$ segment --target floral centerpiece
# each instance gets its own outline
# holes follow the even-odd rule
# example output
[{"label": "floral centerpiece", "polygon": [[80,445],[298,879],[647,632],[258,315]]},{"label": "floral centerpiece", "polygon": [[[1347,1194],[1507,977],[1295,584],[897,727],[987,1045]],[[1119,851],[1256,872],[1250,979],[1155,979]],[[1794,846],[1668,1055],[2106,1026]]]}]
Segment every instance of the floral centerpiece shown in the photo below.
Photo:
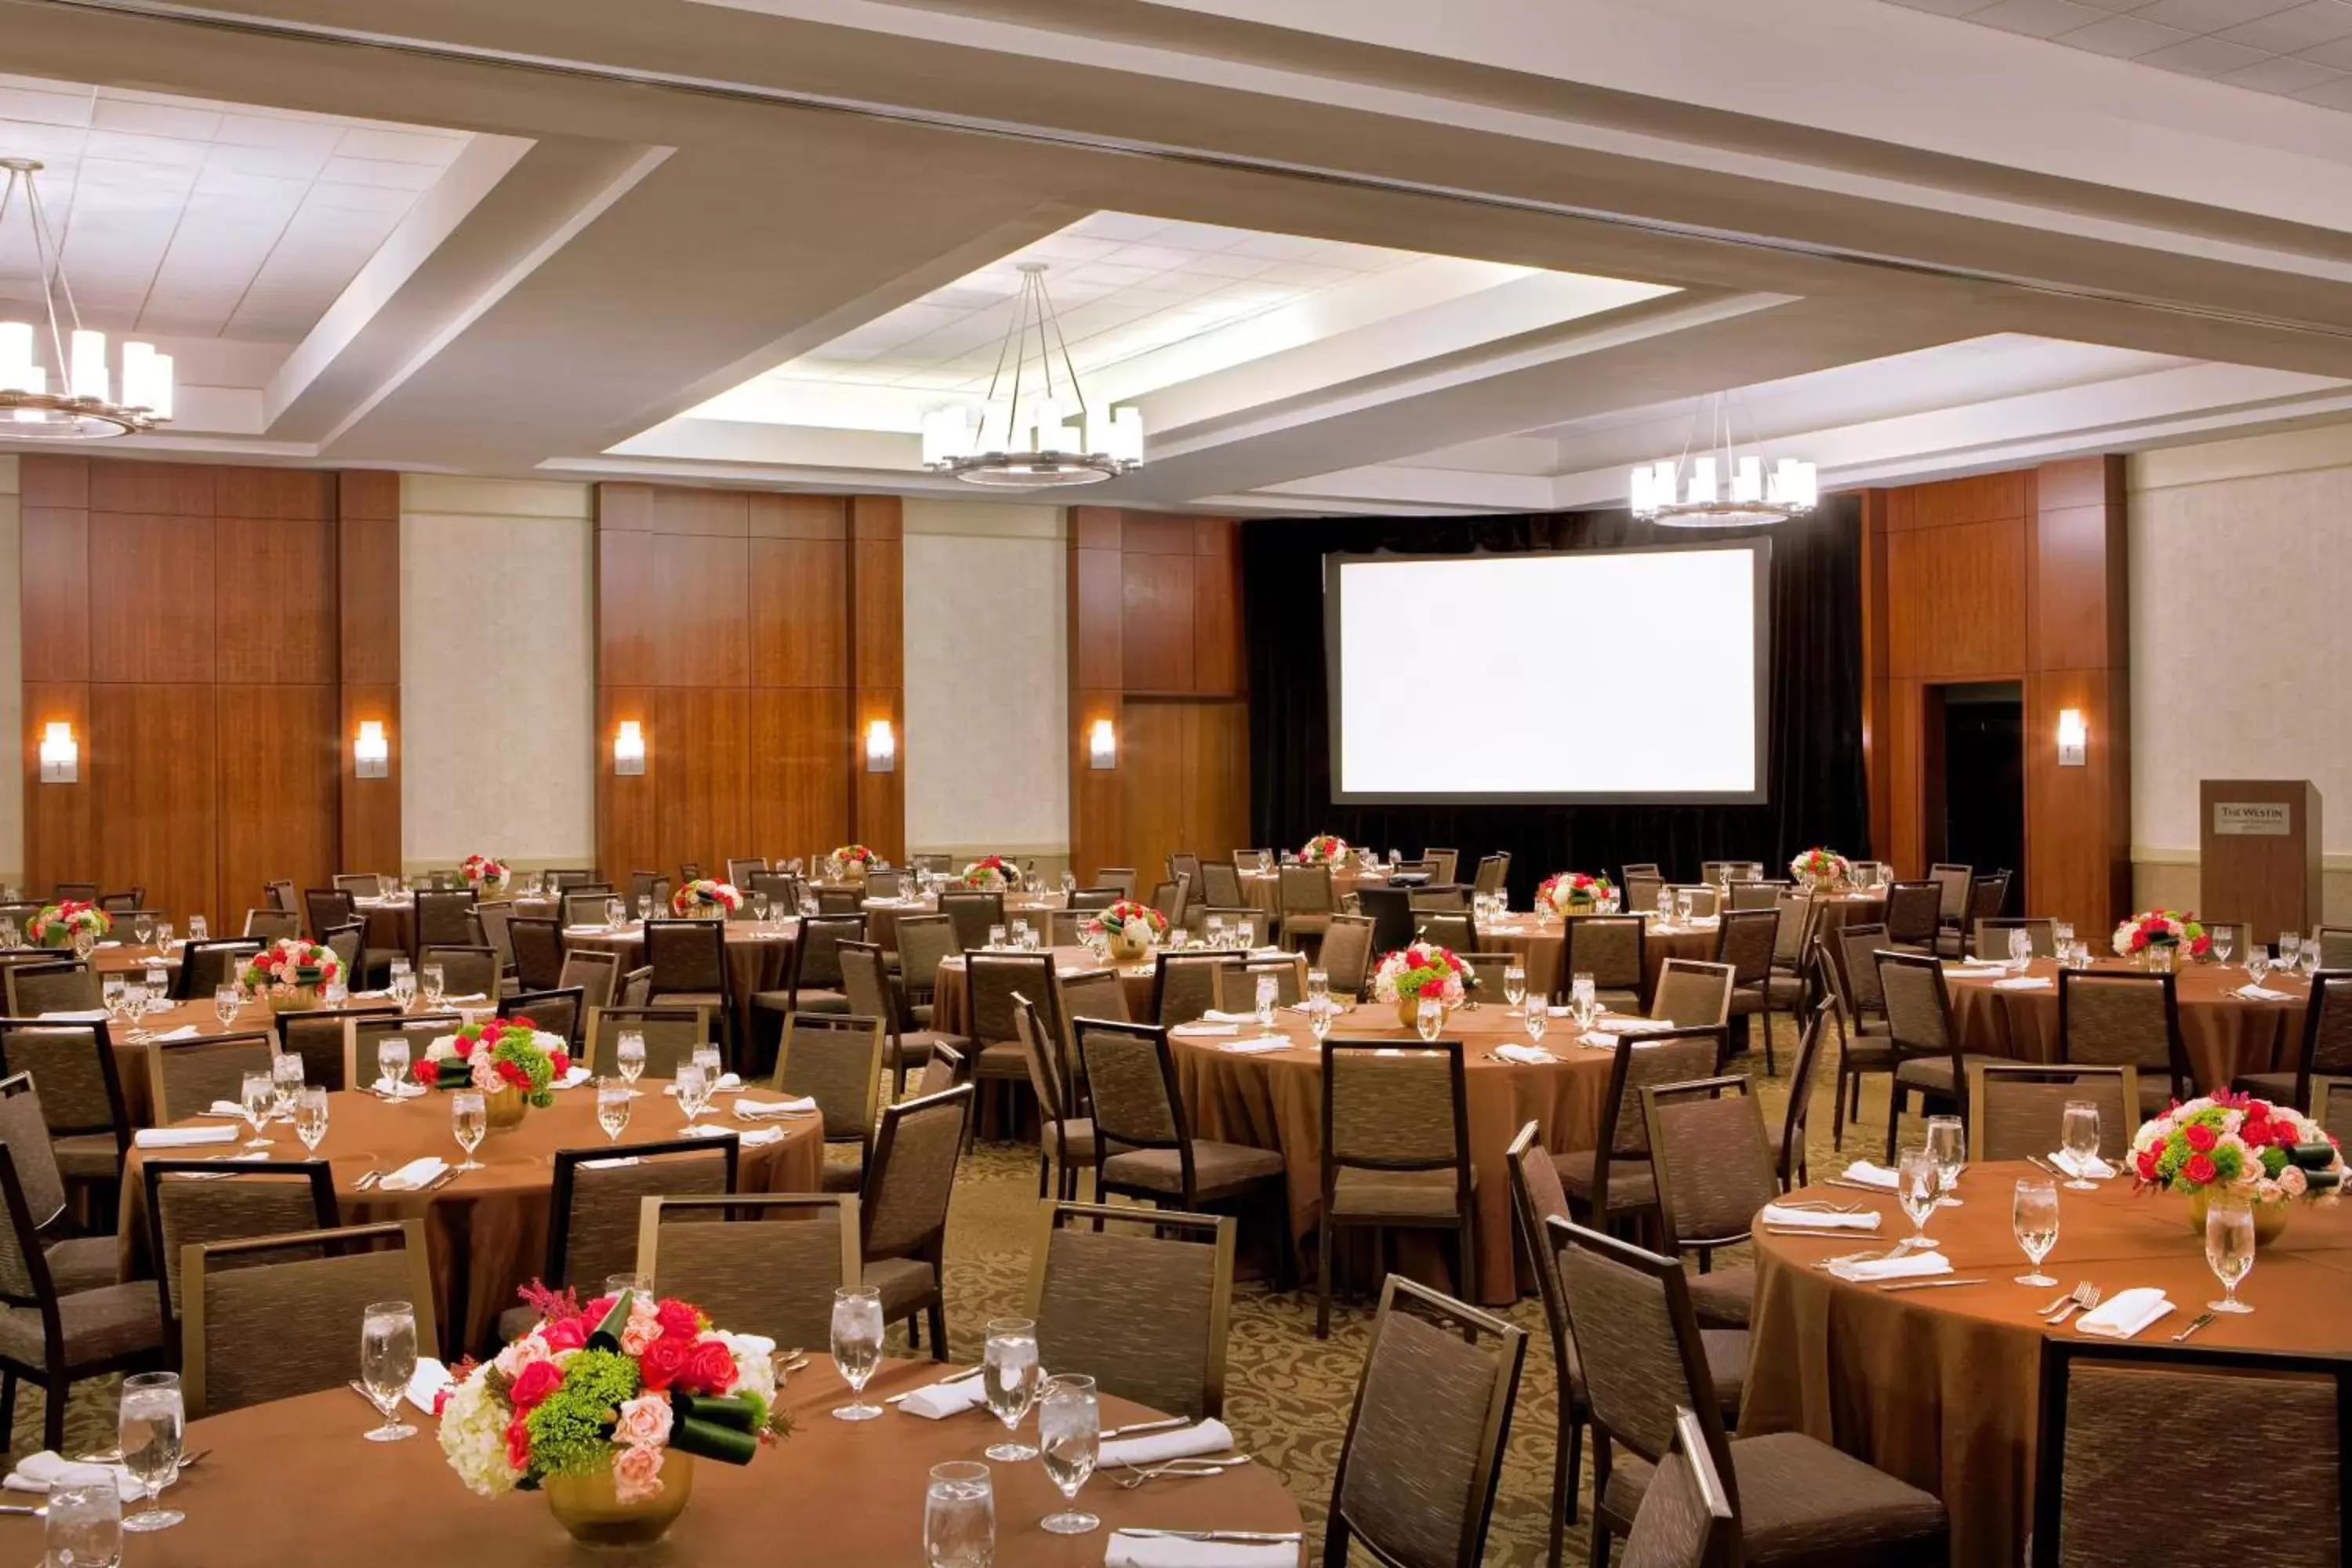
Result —
[{"label": "floral centerpiece", "polygon": [[332,949],[301,937],[280,939],[245,962],[239,973],[243,987],[249,993],[266,993],[274,1010],[281,1012],[315,1009],[320,1003],[320,989],[343,981],[342,963]]},{"label": "floral centerpiece", "polygon": [[1452,951],[1433,943],[1417,942],[1383,955],[1373,974],[1372,994],[1376,1000],[1394,1005],[1402,1027],[1415,1027],[1419,1003],[1425,996],[1438,1000],[1448,1014],[1462,1005],[1477,982],[1470,966]]},{"label": "floral centerpiece", "polygon": [[1791,861],[1790,867],[1793,878],[1803,882],[1808,882],[1818,890],[1826,891],[1851,880],[1853,871],[1852,862],[1840,853],[1823,847],[1815,847],[1801,852]]},{"label": "floral centerpiece", "polygon": [[572,1295],[527,1287],[523,1296],[541,1315],[539,1323],[487,1362],[460,1369],[441,1406],[440,1444],[450,1465],[468,1489],[491,1499],[517,1489],[543,1489],[556,1521],[584,1544],[630,1545],[656,1540],[682,1511],[690,1496],[696,1458],[747,1465],[762,1446],[790,1433],[790,1422],[777,1408],[772,1340],[722,1331],[694,1304],[634,1291],[596,1298],[581,1308]]},{"label": "floral centerpiece", "polygon": [[494,1130],[520,1124],[527,1107],[548,1108],[553,1104],[552,1085],[570,1071],[572,1063],[562,1037],[538,1029],[530,1017],[520,1016],[466,1025],[452,1035],[436,1038],[412,1069],[416,1080],[428,1089],[474,1089],[484,1092],[488,1124]]},{"label": "floral centerpiece", "polygon": [[1613,896],[1615,889],[1605,876],[1592,876],[1579,872],[1561,872],[1546,879],[1539,886],[1535,899],[1538,912],[1548,911],[1562,917],[1592,912],[1601,900]]},{"label": "floral centerpiece", "polygon": [[78,937],[85,934],[92,944],[107,936],[112,930],[112,921],[106,911],[90,902],[68,900],[41,908],[29,922],[25,934],[32,944],[47,948],[64,948],[75,946]]},{"label": "floral centerpiece", "polygon": [[1110,957],[1129,963],[1140,957],[1169,930],[1167,919],[1152,906],[1130,900],[1120,900],[1104,909],[1087,921],[1087,931],[1106,938]]},{"label": "floral centerpiece", "polygon": [[1298,852],[1298,862],[1304,865],[1330,865],[1337,868],[1347,860],[1351,851],[1348,842],[1334,835],[1323,834],[1310,838]]},{"label": "floral centerpiece", "polygon": [[1017,885],[1019,878],[1018,870],[1002,857],[991,855],[967,865],[961,873],[961,881],[963,888],[989,891],[1002,891]]},{"label": "floral centerpiece", "polygon": [[464,879],[477,892],[485,893],[501,891],[508,886],[510,874],[508,865],[495,858],[476,854],[467,856],[460,864],[459,872]]},{"label": "floral centerpiece", "polygon": [[2190,957],[2202,958],[2210,953],[2210,937],[2194,917],[2168,910],[2157,910],[2136,913],[2118,925],[2112,940],[2116,954],[2145,962],[2158,955],[2167,968],[2179,952],[2185,951]]},{"label": "floral centerpiece", "polygon": [[706,878],[688,881],[676,890],[670,900],[673,912],[681,917],[722,920],[743,906],[744,897],[732,884]]},{"label": "floral centerpiece", "polygon": [[2208,1205],[2217,1192],[2252,1205],[2259,1241],[2273,1241],[2284,1227],[2293,1200],[2336,1204],[2346,1172],[2336,1141],[2315,1121],[2290,1108],[2226,1090],[2179,1103],[2143,1125],[2134,1137],[2131,1157],[2136,1190],[2179,1191],[2189,1195],[2190,1227],[2202,1235]]},{"label": "floral centerpiece", "polygon": [[867,846],[855,843],[835,847],[826,858],[828,870],[834,877],[863,881],[868,870],[879,863],[880,857]]}]

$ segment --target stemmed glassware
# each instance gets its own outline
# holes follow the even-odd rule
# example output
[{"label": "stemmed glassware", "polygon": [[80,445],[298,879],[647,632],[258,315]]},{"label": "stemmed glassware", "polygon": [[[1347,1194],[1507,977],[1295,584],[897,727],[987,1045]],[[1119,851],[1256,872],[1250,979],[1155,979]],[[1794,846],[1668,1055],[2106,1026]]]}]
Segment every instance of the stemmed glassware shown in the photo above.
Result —
[{"label": "stemmed glassware", "polygon": [[866,1421],[882,1415],[881,1407],[865,1402],[862,1392],[879,1364],[884,1329],[880,1294],[875,1287],[842,1288],[835,1290],[831,1322],[831,1351],[838,1371],[853,1392],[853,1402],[831,1412],[835,1418],[849,1421]]},{"label": "stemmed glassware", "polygon": [[1927,1150],[1937,1170],[1940,1206],[1961,1206],[1962,1201],[1953,1194],[1959,1175],[1965,1165],[1965,1124],[1958,1116],[1935,1116],[1928,1119],[1927,1129]]},{"label": "stemmed glassware", "polygon": [[676,1096],[690,1127],[698,1121],[709,1100],[711,1081],[704,1066],[698,1060],[677,1064],[674,1084]]},{"label": "stemmed glassware", "polygon": [[1415,1030],[1420,1039],[1426,1043],[1435,1041],[1443,1030],[1444,1013],[1442,1004],[1434,997],[1424,995],[1418,1000],[1415,1011]]},{"label": "stemmed glassware", "polygon": [[[1052,1378],[1045,1385],[1039,1406],[1039,1448],[1047,1477],[1071,1505],[1097,1464],[1099,1442],[1099,1414],[1095,1380],[1087,1376],[1064,1375]],[[1055,1534],[1081,1534],[1099,1528],[1099,1518],[1069,1507],[1041,1521],[1043,1529]]]},{"label": "stemmed glassware", "polygon": [[102,978],[100,985],[102,1005],[114,1021],[122,1022],[127,1009],[127,982],[121,974],[110,974]]},{"label": "stemmed glassware", "polygon": [[2252,1212],[2246,1203],[2215,1195],[2208,1205],[2205,1231],[2205,1253],[2208,1264],[2223,1286],[2223,1299],[2207,1302],[2207,1309],[2215,1312],[2239,1314],[2253,1311],[2252,1308],[2236,1299],[2236,1289],[2255,1263],[2256,1241]]},{"label": "stemmed glassware", "polygon": [[1037,1449],[1021,1443],[1012,1436],[1037,1399],[1040,1373],[1034,1322],[1029,1319],[1005,1318],[988,1322],[983,1365],[983,1390],[989,1410],[1004,1425],[1008,1440],[987,1448],[986,1458],[1001,1462],[1021,1462],[1037,1458]]},{"label": "stemmed glassware", "polygon": [[439,1009],[446,992],[446,979],[443,966],[437,963],[426,963],[422,965],[418,972],[425,1001],[428,1009]]},{"label": "stemmed glassware", "polygon": [[282,1121],[292,1121],[295,1100],[305,1083],[306,1068],[302,1057],[290,1051],[273,1054],[270,1069],[273,1093],[273,1118]]},{"label": "stemmed glassware", "polygon": [[155,923],[151,914],[143,911],[133,916],[131,922],[131,933],[137,945],[146,947],[152,942],[155,931]]},{"label": "stemmed glassware", "polygon": [[465,1089],[453,1094],[451,1100],[453,1133],[465,1156],[457,1171],[482,1170],[482,1165],[472,1157],[487,1133],[487,1109],[485,1096],[479,1090]]},{"label": "stemmed glassware", "polygon": [[1258,1027],[1271,1029],[1279,993],[1278,983],[1274,975],[1262,973],[1256,978],[1254,1000],[1254,1013]]},{"label": "stemmed glassware", "polygon": [[2022,973],[2030,966],[2032,957],[2032,936],[2027,929],[2020,927],[2011,929],[2009,935],[2009,966],[2013,972]]},{"label": "stemmed glassware", "polygon": [[2045,1177],[2016,1181],[2013,1198],[2012,1217],[2013,1232],[2032,1268],[2027,1275],[2015,1277],[2014,1283],[2032,1287],[2051,1287],[2059,1282],[2042,1272],[2042,1262],[2053,1247],[2059,1229],[2059,1206],[2055,1185]]},{"label": "stemmed glassware", "polygon": [[616,1143],[630,1121],[635,1092],[626,1083],[608,1079],[598,1079],[596,1086],[596,1108],[598,1122],[612,1142]]},{"label": "stemmed glassware", "polygon": [[2208,928],[2211,954],[2216,963],[2226,966],[2234,948],[2234,929],[2226,924]]},{"label": "stemmed glassware", "polygon": [[971,1461],[951,1461],[931,1467],[925,1501],[924,1539],[929,1568],[991,1568],[994,1562],[995,1527],[992,1477],[988,1466]]},{"label": "stemmed glassware", "polygon": [[1540,1046],[1549,1023],[1549,1011],[1547,992],[1537,991],[1527,994],[1524,1009],[1525,1027],[1531,1044]]},{"label": "stemmed glassware", "polygon": [[416,994],[416,976],[404,962],[396,960],[390,973],[389,989],[391,995],[402,1011],[405,1012],[413,1005]]},{"label": "stemmed glassware", "polygon": [[155,1506],[162,1490],[177,1478],[184,1425],[184,1411],[179,1373],[154,1371],[126,1376],[121,1388],[117,1436],[123,1467],[141,1485],[150,1506],[122,1521],[124,1529],[141,1533],[177,1525],[185,1517],[179,1511]]},{"label": "stemmed glassware", "polygon": [[296,1133],[307,1151],[314,1154],[327,1133],[329,1122],[329,1092],[323,1088],[305,1087],[298,1090],[294,1109],[294,1122]]},{"label": "stemmed glassware", "polygon": [[1899,1159],[1897,1193],[1900,1205],[1914,1224],[1914,1234],[1899,1244],[1897,1251],[1935,1249],[1938,1244],[1926,1234],[1927,1221],[1937,1206],[1940,1181],[1937,1163],[1925,1148],[1915,1147],[1904,1150]]},{"label": "stemmed glassware", "polygon": [[121,995],[126,1023],[137,1025],[146,1012],[147,986],[143,974],[136,977],[126,974],[123,978]]},{"label": "stemmed glassware", "polygon": [[1504,991],[1511,1016],[1520,1016],[1527,988],[1527,974],[1523,963],[1514,961],[1506,965],[1504,972]]},{"label": "stemmed glassware", "polygon": [[272,1074],[266,1071],[249,1071],[243,1074],[240,1082],[240,1105],[254,1135],[243,1146],[248,1150],[268,1150],[273,1145],[262,1130],[271,1119],[275,1103],[275,1087]]},{"label": "stemmed glassware", "polygon": [[396,1421],[395,1414],[415,1371],[417,1358],[417,1327],[413,1305],[405,1301],[387,1301],[367,1305],[363,1313],[361,1354],[361,1384],[383,1418],[383,1425],[364,1434],[369,1440],[378,1442],[396,1441],[415,1436],[415,1427]]},{"label": "stemmed glassware", "polygon": [[205,916],[200,913],[190,915],[188,922],[189,941],[193,942],[202,942],[209,940],[208,923]]},{"label": "stemmed glassware", "polygon": [[380,1037],[377,1047],[378,1084],[381,1092],[387,1098],[397,1098],[411,1066],[411,1049],[409,1040],[403,1035],[395,1033]]},{"label": "stemmed glassware", "polygon": [[[619,1034],[615,1049],[615,1058],[622,1079],[633,1087],[644,1071],[646,1057],[646,1042],[641,1032],[629,1030]],[[632,1096],[637,1092],[631,1087]]]},{"label": "stemmed glassware", "polygon": [[2098,1184],[2084,1173],[2092,1168],[2091,1162],[2097,1160],[2101,1135],[2100,1114],[2097,1103],[2088,1100],[2066,1100],[2062,1112],[2062,1147],[2078,1173],[2065,1184],[2070,1190],[2094,1191]]},{"label": "stemmed glassware", "polygon": [[242,994],[238,987],[233,984],[224,984],[215,988],[213,998],[217,1018],[225,1029],[232,1025],[242,1007]]}]

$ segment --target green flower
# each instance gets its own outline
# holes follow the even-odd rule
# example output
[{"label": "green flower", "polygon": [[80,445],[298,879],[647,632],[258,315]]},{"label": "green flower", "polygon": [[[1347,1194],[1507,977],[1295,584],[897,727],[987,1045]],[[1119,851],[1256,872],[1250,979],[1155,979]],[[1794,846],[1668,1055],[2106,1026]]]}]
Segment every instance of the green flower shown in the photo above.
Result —
[{"label": "green flower", "polygon": [[526,1416],[533,1471],[538,1474],[589,1475],[611,1464],[610,1435],[621,1404],[638,1395],[641,1384],[636,1363],[619,1352],[592,1349],[578,1352],[566,1366],[563,1384]]}]

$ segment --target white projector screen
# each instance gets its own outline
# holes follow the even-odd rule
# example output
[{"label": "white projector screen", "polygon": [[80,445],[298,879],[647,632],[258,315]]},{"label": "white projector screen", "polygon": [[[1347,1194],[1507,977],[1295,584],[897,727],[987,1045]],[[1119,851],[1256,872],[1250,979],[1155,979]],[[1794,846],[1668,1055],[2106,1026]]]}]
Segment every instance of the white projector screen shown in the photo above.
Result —
[{"label": "white projector screen", "polygon": [[1706,546],[1463,556],[1329,555],[1326,567],[1326,628],[1334,803],[1450,802],[1754,804],[1764,800],[1769,540],[1748,539]]}]

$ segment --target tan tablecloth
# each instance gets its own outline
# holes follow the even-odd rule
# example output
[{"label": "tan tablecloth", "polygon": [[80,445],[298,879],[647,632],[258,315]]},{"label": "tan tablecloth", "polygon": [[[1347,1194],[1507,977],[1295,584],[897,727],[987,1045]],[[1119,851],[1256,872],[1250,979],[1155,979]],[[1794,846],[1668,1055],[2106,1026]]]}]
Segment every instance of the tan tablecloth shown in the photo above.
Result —
[{"label": "tan tablecloth", "polygon": [[[2266,988],[2289,994],[2288,1001],[2249,1000],[2231,994],[2249,981],[2243,967],[2191,963],[2177,972],[2176,985],[2183,1039],[2200,1093],[2229,1086],[2240,1074],[2292,1069],[2300,1044],[2309,990],[2307,979],[2272,976],[2264,981]],[[2050,986],[2029,990],[2001,990],[1992,979],[1952,979],[1948,966],[1948,991],[1964,1050],[2027,1061],[2056,1061],[2060,1056],[2059,1006],[2053,961],[2036,960],[2028,974],[2053,979]],[[2120,961],[2101,960],[2097,968],[2118,973],[2130,968]]]},{"label": "tan tablecloth", "polygon": [[[1952,1563],[1963,1568],[2015,1568],[2030,1528],[2040,1345],[2046,1331],[2037,1314],[2060,1290],[2012,1284],[2026,1263],[2011,1233],[2011,1199],[2017,1178],[2040,1173],[2018,1163],[1972,1168],[1960,1178],[1962,1206],[1939,1210],[1928,1225],[1959,1277],[1984,1278],[1985,1285],[1893,1292],[1836,1279],[1811,1266],[1826,1258],[1888,1244],[1884,1240],[1832,1241],[1760,1235],[1753,1339],[1738,1436],[1801,1430],[1943,1498],[1952,1512]],[[2178,1310],[2139,1337],[2160,1343],[2221,1293],[2178,1196],[2133,1194],[2120,1178],[2088,1194],[2062,1189],[2060,1236],[2043,1270],[2068,1288],[2086,1279],[2110,1295],[2142,1285],[2162,1288]],[[2352,1319],[2340,1307],[2352,1287],[2352,1207],[2297,1209],[2282,1241],[2263,1250],[2240,1292],[2255,1312],[2218,1318],[2194,1342],[2204,1346],[2352,1353]],[[1805,1196],[1871,1204],[1885,1213],[1882,1237],[1910,1234],[1894,1199],[1823,1186]]]},{"label": "tan tablecloth", "polygon": [[[959,1035],[968,1034],[972,1015],[963,958],[952,954],[940,963],[934,978],[932,1028],[941,1032]],[[1138,1021],[1150,1018],[1155,964],[1150,962],[1119,967],[1129,1016]],[[1108,963],[1085,946],[1045,949],[1054,958],[1056,976],[1104,969]]]},{"label": "tan tablecloth", "polygon": [[[797,936],[797,921],[787,919],[764,922],[726,921],[725,949],[736,1001],[736,1038],[740,1042],[751,1039],[751,998],[757,992],[782,990],[789,969],[791,953]],[[619,955],[624,972],[643,964],[645,945],[640,926],[631,924],[617,928],[562,928],[562,940],[565,948],[609,952]]]},{"label": "tan tablecloth", "polygon": [[[141,1026],[150,1034],[164,1034],[187,1026],[199,1030],[192,1044],[226,1035],[275,1032],[275,1013],[265,1002],[248,1002],[227,1026],[222,1025],[210,997],[177,1005],[149,1016]],[[153,1125],[153,1101],[149,1082],[145,1040],[131,1038],[132,1029],[110,1022],[110,1034],[131,1126],[135,1129]],[[346,1010],[392,1012],[394,1005],[387,1000],[355,999],[348,1003]]]},{"label": "tan tablecloth", "polygon": [[[341,1386],[328,1392],[253,1406],[192,1424],[186,1446],[212,1456],[169,1489],[169,1503],[187,1515],[178,1527],[137,1538],[129,1559],[142,1568],[215,1568],[228,1563],[500,1564],[505,1568],[574,1568],[596,1556],[572,1544],[536,1493],[482,1500],[463,1488],[440,1450],[433,1421],[408,1414],[420,1435],[388,1446],[365,1443],[371,1408]],[[819,1345],[811,1367],[790,1377],[780,1394],[796,1430],[744,1468],[698,1460],[691,1500],[661,1544],[635,1557],[680,1565],[785,1561],[824,1568],[923,1563],[923,1500],[928,1468],[949,1459],[974,1459],[1003,1429],[981,1411],[936,1422],[896,1414],[856,1425],[829,1418],[847,1392]],[[999,1568],[1084,1568],[1102,1563],[1107,1531],[1128,1526],[1299,1531],[1300,1510],[1265,1465],[1242,1466],[1218,1476],[1122,1490],[1108,1472],[1087,1482],[1078,1505],[1105,1520],[1104,1531],[1070,1538],[1046,1534],[1037,1522],[1062,1504],[1039,1464],[992,1465]],[[874,1397],[919,1387],[942,1374],[931,1362],[887,1363],[866,1390]],[[1100,1411],[1105,1426],[1150,1418],[1155,1412],[1107,1396]],[[38,1524],[21,1524],[26,1542],[37,1545]]]},{"label": "tan tablecloth", "polygon": [[355,900],[357,910],[365,926],[362,937],[363,948],[371,950],[388,950],[412,954],[416,951],[415,908],[412,898],[397,898]]},{"label": "tan tablecloth", "polygon": [[[1279,914],[1279,868],[1264,872],[1246,871],[1238,873],[1244,893],[1250,906]],[[1389,884],[1386,873],[1360,871],[1335,871],[1332,879],[1335,898],[1344,903],[1349,896],[1364,887],[1383,887]],[[1146,879],[1146,885],[1139,889],[1139,897],[1149,897],[1150,879]],[[1193,893],[1198,897],[1200,889],[1196,887]]]},{"label": "tan tablecloth", "polygon": [[[1568,989],[1559,972],[1563,938],[1563,922],[1554,917],[1539,920],[1530,915],[1513,915],[1501,925],[1483,924],[1479,927],[1480,952],[1517,952],[1525,962],[1530,988],[1547,989],[1559,1001]],[[1664,963],[1670,958],[1713,962],[1717,946],[1717,922],[1701,920],[1687,925],[1663,925],[1652,916],[1645,923],[1643,994],[1645,1004],[1654,992]]]},{"label": "tan tablecloth", "polygon": [[[892,953],[898,952],[897,922],[902,916],[927,916],[939,912],[936,899],[912,897],[896,900],[866,900],[861,908],[867,918],[867,940]],[[1047,928],[1045,913],[1064,906],[1064,896],[1057,891],[1007,894],[1003,900],[1008,921],[1016,916],[1030,918],[1042,935]]]},{"label": "tan tablecloth", "polygon": [[[424,1217],[445,1342],[453,1350],[474,1350],[487,1342],[499,1313],[516,1303],[515,1289],[544,1272],[554,1152],[563,1149],[606,1146],[609,1141],[596,1121],[593,1087],[584,1086],[557,1092],[553,1107],[529,1110],[520,1127],[489,1135],[474,1156],[485,1165],[431,1193],[361,1193],[352,1184],[370,1169],[390,1171],[429,1153],[457,1164],[463,1157],[451,1132],[450,1094],[438,1093],[394,1104],[363,1091],[331,1095],[329,1130],[317,1155],[330,1161],[344,1223]],[[822,1121],[814,1116],[760,1124],[732,1117],[733,1096],[721,1095],[704,1121],[742,1128],[781,1126],[786,1134],[780,1142],[741,1148],[738,1187],[744,1192],[814,1192],[819,1187],[823,1163]],[[126,1168],[119,1233],[125,1279],[152,1277],[140,1165],[147,1152],[133,1147]],[[645,1079],[624,1141],[646,1142],[674,1137],[686,1120],[659,1080]],[[308,1158],[289,1124],[271,1127],[277,1159]],[[202,1158],[222,1148],[166,1151],[173,1156]],[[177,1125],[223,1125],[195,1118]]]}]

